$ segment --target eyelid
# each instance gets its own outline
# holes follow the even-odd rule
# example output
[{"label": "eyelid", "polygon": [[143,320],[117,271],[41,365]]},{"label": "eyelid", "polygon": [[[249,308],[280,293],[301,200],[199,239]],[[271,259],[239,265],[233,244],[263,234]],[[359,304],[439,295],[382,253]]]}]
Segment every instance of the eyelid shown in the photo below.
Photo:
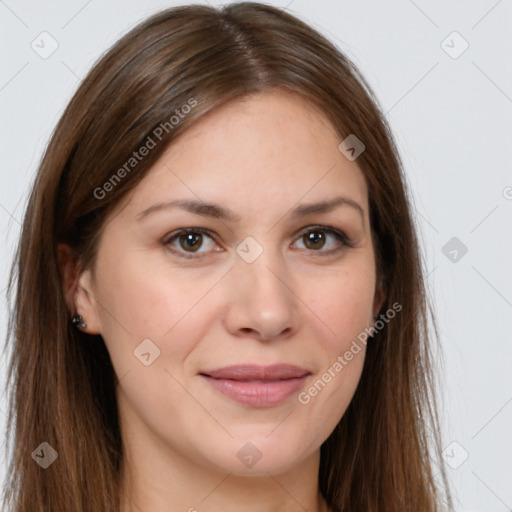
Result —
[{"label": "eyelid", "polygon": [[183,235],[189,233],[198,233],[205,234],[213,239],[213,232],[205,228],[195,227],[191,227],[187,228],[181,228],[167,234],[165,236],[162,243],[168,243],[174,238],[180,235]]}]

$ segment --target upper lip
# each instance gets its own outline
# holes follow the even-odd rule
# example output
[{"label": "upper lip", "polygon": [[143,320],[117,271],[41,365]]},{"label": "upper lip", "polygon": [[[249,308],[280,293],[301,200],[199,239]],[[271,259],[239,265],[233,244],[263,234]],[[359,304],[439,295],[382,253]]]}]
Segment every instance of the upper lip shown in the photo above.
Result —
[{"label": "upper lip", "polygon": [[260,365],[234,365],[212,370],[205,371],[201,371],[200,374],[217,379],[227,379],[239,381],[249,381],[253,380],[268,381],[272,381],[299,378],[306,376],[311,373],[307,369],[291,364],[275,364],[266,366]]}]

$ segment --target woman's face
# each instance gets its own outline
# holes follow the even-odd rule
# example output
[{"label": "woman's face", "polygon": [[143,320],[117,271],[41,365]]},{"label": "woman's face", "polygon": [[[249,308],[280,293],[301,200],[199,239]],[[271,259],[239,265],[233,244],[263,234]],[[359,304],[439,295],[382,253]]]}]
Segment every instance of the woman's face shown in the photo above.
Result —
[{"label": "woman's face", "polygon": [[[87,332],[102,334],[119,380],[118,397],[124,442],[156,447],[172,460],[183,460],[237,474],[279,474],[318,454],[318,449],[342,417],[357,387],[364,361],[364,344],[358,342],[359,352],[351,348],[358,335],[371,325],[383,299],[377,291],[366,182],[355,161],[349,161],[338,149],[341,140],[323,116],[296,94],[274,91],[231,103],[209,114],[175,141],[116,211],[102,233],[95,268],[81,275],[77,307],[88,325]],[[328,204],[341,197],[346,198],[326,207],[312,205]]]}]

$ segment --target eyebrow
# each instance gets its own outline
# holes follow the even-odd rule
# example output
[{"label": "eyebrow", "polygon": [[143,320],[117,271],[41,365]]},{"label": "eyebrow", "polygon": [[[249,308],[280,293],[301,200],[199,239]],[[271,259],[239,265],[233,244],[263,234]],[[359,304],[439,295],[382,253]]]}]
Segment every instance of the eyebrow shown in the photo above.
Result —
[{"label": "eyebrow", "polygon": [[[180,208],[191,213],[199,215],[218,219],[231,222],[239,222],[242,218],[230,210],[217,204],[194,200],[175,200],[161,203],[157,203],[139,213],[136,217],[138,222],[149,215],[158,211]],[[337,208],[343,206],[347,206],[356,210],[360,215],[364,223],[364,217],[365,211],[356,201],[344,196],[337,196],[331,199],[319,202],[304,204],[299,205],[290,212],[293,219],[304,217],[313,214],[317,214],[328,213]]]}]

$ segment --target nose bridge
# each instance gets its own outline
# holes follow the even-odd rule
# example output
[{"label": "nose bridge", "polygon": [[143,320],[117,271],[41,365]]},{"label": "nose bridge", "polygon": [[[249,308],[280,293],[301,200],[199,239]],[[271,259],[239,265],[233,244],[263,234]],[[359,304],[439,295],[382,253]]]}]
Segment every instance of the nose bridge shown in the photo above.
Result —
[{"label": "nose bridge", "polygon": [[[285,286],[281,279],[285,277],[285,267],[277,249],[271,247],[270,242],[265,244],[265,248],[252,237],[247,237],[249,238],[239,244],[236,250],[238,256],[235,261],[235,271],[237,277],[241,282],[245,282],[255,293],[277,293],[280,295],[286,295],[286,291],[282,289]],[[282,278],[279,274],[283,274]]]},{"label": "nose bridge", "polygon": [[237,255],[231,275],[231,305],[229,318],[231,323],[230,328],[258,331],[260,336],[269,339],[278,335],[285,330],[295,327],[297,301],[288,284],[290,278],[285,263],[278,250],[269,242],[262,245],[252,237],[248,237],[236,247]]}]

